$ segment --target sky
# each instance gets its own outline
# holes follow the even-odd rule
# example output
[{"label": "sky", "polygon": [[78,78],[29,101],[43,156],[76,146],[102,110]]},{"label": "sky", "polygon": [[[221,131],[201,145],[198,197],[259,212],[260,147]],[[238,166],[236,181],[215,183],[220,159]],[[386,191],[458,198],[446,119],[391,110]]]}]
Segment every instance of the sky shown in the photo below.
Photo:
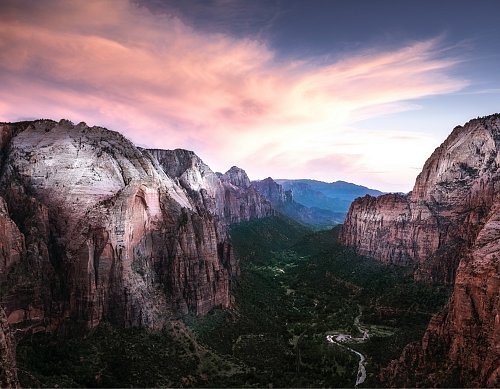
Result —
[{"label": "sky", "polygon": [[121,132],[137,145],[164,149],[183,148],[195,151],[213,170],[223,172],[236,165],[246,170],[251,179],[276,178],[311,178],[329,182],[343,180],[386,191],[408,192],[430,153],[441,144],[454,127],[476,117],[500,112],[500,1],[494,0],[461,1],[349,0],[134,0],[91,1],[87,0],[1,0],[0,9],[0,121],[64,118]]}]

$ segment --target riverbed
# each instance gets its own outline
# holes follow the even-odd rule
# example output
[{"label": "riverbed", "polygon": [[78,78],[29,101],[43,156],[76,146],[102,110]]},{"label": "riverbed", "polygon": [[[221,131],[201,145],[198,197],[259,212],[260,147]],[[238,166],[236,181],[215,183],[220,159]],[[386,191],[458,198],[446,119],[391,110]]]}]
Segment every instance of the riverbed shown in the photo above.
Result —
[{"label": "riverbed", "polygon": [[366,366],[365,368],[366,359],[365,355],[357,351],[346,345],[346,343],[361,343],[366,341],[370,336],[368,328],[365,327],[360,324],[360,320],[362,313],[362,309],[359,305],[359,313],[356,317],[354,321],[355,326],[362,335],[361,337],[353,337],[349,334],[347,334],[336,332],[332,334],[326,336],[327,342],[332,343],[344,348],[349,351],[355,354],[359,358],[358,369],[355,385],[354,386],[356,387],[361,384],[366,380]]}]

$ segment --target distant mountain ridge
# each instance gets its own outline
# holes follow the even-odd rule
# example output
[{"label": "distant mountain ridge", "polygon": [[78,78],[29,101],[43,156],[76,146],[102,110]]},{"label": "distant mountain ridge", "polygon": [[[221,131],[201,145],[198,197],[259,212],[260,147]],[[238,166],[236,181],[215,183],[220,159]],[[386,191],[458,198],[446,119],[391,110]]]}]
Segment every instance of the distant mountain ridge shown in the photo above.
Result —
[{"label": "distant mountain ridge", "polygon": [[273,208],[282,214],[304,225],[314,229],[323,229],[331,227],[342,222],[345,215],[342,213],[336,213],[329,210],[307,207],[295,201],[291,190],[284,190],[282,186],[274,181],[270,176],[264,180],[252,182],[252,186],[265,198],[272,204]]},{"label": "distant mountain ridge", "polygon": [[382,192],[357,185],[341,181],[330,183],[309,179],[287,180],[283,179],[275,180],[269,177],[259,181],[252,181],[252,185],[279,211],[285,215],[301,223],[313,228],[330,228],[335,225],[343,223],[350,205],[357,198],[368,194],[375,196],[382,194]]},{"label": "distant mountain ridge", "polygon": [[362,197],[368,194],[375,197],[384,194],[384,192],[347,182],[343,181],[337,181],[329,183],[321,181],[309,179],[275,179],[276,182],[283,186],[284,190],[293,190],[294,200],[308,207],[314,207],[329,210],[335,212],[342,212],[346,214],[353,200],[359,197]]}]

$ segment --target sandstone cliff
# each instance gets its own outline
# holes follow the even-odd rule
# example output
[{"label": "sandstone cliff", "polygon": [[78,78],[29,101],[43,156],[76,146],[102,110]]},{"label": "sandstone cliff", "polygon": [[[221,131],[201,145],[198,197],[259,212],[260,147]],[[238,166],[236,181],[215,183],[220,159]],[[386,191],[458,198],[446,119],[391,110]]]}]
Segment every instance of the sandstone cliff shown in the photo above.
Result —
[{"label": "sandstone cliff", "polygon": [[487,217],[487,222],[479,233],[470,251],[466,252],[461,258],[452,296],[446,308],[432,318],[422,341],[407,346],[399,360],[393,361],[381,374],[382,380],[393,386],[435,386],[498,387],[500,383],[500,256],[500,197],[497,197],[496,204]]},{"label": "sandstone cliff", "polygon": [[75,125],[67,121],[37,121],[0,125],[1,161],[0,193],[6,201],[0,202],[0,233],[7,237],[1,242],[0,265],[1,300],[10,323],[37,331],[51,330],[68,317],[87,326],[96,326],[103,318],[120,325],[158,327],[175,314],[189,312],[203,314],[216,306],[227,307],[232,302],[229,294],[231,275],[239,271],[228,238],[227,225],[232,222],[273,214],[270,204],[253,190],[224,183],[194,153],[183,150],[165,151],[139,149],[118,133],[99,127],[89,127],[84,123]]},{"label": "sandstone cliff", "polygon": [[416,277],[425,280],[454,283],[453,294],[446,308],[432,318],[422,342],[407,346],[401,357],[382,372],[381,377],[385,383],[395,386],[498,386],[500,370],[500,318],[498,310],[500,302],[500,170],[500,114],[487,117],[473,120],[461,127],[456,127],[452,133],[427,161],[415,184],[413,191],[406,196],[390,194],[374,199],[368,196],[357,200],[352,204],[340,237],[342,242],[355,248],[358,253],[392,263],[411,264],[416,267]]},{"label": "sandstone cliff", "polygon": [[260,181],[254,181],[252,184],[261,194],[274,204],[283,204],[286,202],[293,202],[292,191],[285,191],[281,185],[277,183],[270,177],[265,179]]},{"label": "sandstone cliff", "polygon": [[234,223],[251,218],[274,215],[275,211],[271,203],[265,197],[261,195],[251,183],[245,172],[239,168],[234,166],[225,173],[219,176],[223,184],[225,201],[224,204],[224,216],[226,223]]},{"label": "sandstone cliff", "polygon": [[19,387],[17,376],[15,357],[15,343],[9,327],[8,321],[3,306],[5,303],[7,287],[7,275],[11,269],[21,262],[21,257],[25,250],[24,238],[15,224],[10,218],[8,214],[8,210],[4,199],[0,197],[0,387],[5,388]]}]

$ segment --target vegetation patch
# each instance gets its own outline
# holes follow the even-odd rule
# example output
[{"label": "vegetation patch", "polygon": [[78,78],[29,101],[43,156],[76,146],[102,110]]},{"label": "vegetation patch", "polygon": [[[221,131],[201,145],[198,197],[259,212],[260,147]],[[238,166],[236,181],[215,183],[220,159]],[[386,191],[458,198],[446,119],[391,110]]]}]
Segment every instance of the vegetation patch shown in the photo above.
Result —
[{"label": "vegetation patch", "polygon": [[231,234],[233,244],[241,261],[241,276],[234,284],[235,308],[231,311],[215,311],[203,318],[191,318],[187,321],[199,341],[219,354],[235,357],[254,371],[239,386],[247,385],[292,387],[315,386],[351,387],[355,384],[359,358],[344,348],[327,342],[326,335],[334,333],[344,333],[358,338],[361,334],[354,322],[362,307],[361,325],[371,334],[367,341],[348,343],[351,347],[367,356],[367,379],[364,386],[379,386],[378,373],[380,368],[399,356],[405,344],[420,339],[430,318],[447,300],[449,291],[444,288],[418,283],[413,280],[410,269],[385,265],[373,260],[358,256],[348,249],[337,244],[338,228],[329,231],[313,232],[306,230],[284,218],[270,218],[243,223],[234,227]]}]

